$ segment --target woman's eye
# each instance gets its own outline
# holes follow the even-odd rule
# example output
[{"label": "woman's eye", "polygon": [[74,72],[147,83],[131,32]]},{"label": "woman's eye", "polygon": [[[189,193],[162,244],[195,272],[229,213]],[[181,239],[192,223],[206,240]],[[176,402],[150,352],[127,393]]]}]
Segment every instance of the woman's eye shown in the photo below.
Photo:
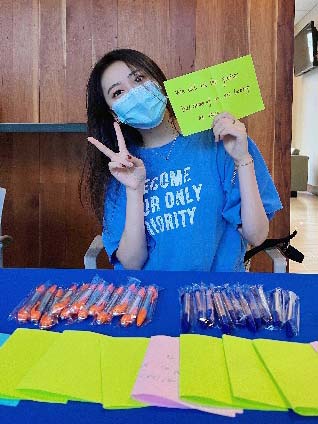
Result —
[{"label": "woman's eye", "polygon": [[117,96],[121,94],[119,93],[123,90],[117,90],[113,93],[112,98],[118,97]]},{"label": "woman's eye", "polygon": [[135,79],[135,82],[141,82],[144,77],[143,75],[137,75]]}]

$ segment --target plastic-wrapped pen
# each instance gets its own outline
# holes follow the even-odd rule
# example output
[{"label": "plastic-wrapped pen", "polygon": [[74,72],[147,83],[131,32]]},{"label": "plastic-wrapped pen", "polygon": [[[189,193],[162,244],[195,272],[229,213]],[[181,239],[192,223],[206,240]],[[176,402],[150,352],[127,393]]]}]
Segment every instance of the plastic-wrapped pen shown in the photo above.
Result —
[{"label": "plastic-wrapped pen", "polygon": [[231,301],[226,292],[226,288],[222,287],[221,292],[223,303],[225,306],[230,316],[232,321],[235,324],[237,322],[237,318]]},{"label": "plastic-wrapped pen", "polygon": [[83,320],[87,318],[89,314],[89,310],[91,306],[93,306],[96,302],[101,296],[105,287],[103,283],[99,283],[91,295],[88,301],[80,307],[80,309],[78,313],[78,318],[79,320]]},{"label": "plastic-wrapped pen", "polygon": [[247,328],[256,333],[257,329],[250,307],[244,296],[241,288],[238,284],[234,289],[236,295],[239,300],[245,316],[246,318],[246,324]]},{"label": "plastic-wrapped pen", "polygon": [[257,303],[258,307],[261,317],[262,320],[265,325],[268,326],[272,323],[272,318],[270,310],[262,285],[259,285],[255,286],[251,286],[250,288],[252,292]]},{"label": "plastic-wrapped pen", "polygon": [[142,325],[151,315],[151,312],[153,309],[158,296],[158,291],[156,287],[154,286],[149,286],[143,303],[138,313],[137,318],[137,325],[138,327]]},{"label": "plastic-wrapped pen", "polygon": [[58,320],[58,315],[53,313],[54,305],[60,301],[63,296],[64,292],[64,288],[59,288],[56,293],[52,302],[52,303],[47,312],[44,313],[41,317],[39,324],[39,328],[42,329],[47,329],[52,327],[57,324]]},{"label": "plastic-wrapped pen", "polygon": [[31,311],[31,321],[34,322],[39,322],[40,319],[51,299],[54,295],[56,291],[57,287],[57,285],[53,285],[48,288],[48,289],[41,299],[41,300],[36,303],[33,307]]},{"label": "plastic-wrapped pen", "polygon": [[212,289],[210,286],[206,291],[206,308],[207,306],[206,315],[207,319],[206,321],[206,325],[209,327],[213,327],[215,323],[215,314],[213,300],[213,294]]},{"label": "plastic-wrapped pen", "polygon": [[288,305],[287,314],[286,329],[286,333],[289,338],[296,336],[299,334],[300,310],[300,305],[299,298],[294,292],[290,291],[288,291],[289,298]]},{"label": "plastic-wrapped pen", "polygon": [[102,295],[95,304],[90,307],[88,312],[90,316],[93,316],[105,309],[106,306],[113,292],[115,287],[114,284],[110,283],[104,291]]},{"label": "plastic-wrapped pen", "polygon": [[96,322],[99,324],[103,324],[111,322],[111,321],[113,317],[113,310],[120,298],[123,294],[124,290],[124,286],[121,286],[114,290],[114,291],[109,301],[109,302],[104,310],[97,313],[96,316]]},{"label": "plastic-wrapped pen", "polygon": [[246,325],[246,316],[244,311],[241,305],[239,300],[235,294],[233,290],[233,288],[228,285],[226,285],[226,291],[229,298],[230,299],[233,306],[235,312],[236,320],[235,325],[244,326]]},{"label": "plastic-wrapped pen", "polygon": [[273,325],[280,328],[282,327],[284,322],[284,318],[283,316],[284,314],[282,300],[282,290],[281,288],[277,288],[271,293],[272,301],[272,309]]},{"label": "plastic-wrapped pen", "polygon": [[136,295],[136,296],[128,310],[126,314],[121,317],[121,321],[120,321],[122,326],[128,326],[133,324],[136,320],[138,313],[139,309],[144,298],[146,293],[145,288],[141,287]]},{"label": "plastic-wrapped pen", "polygon": [[181,332],[183,333],[187,333],[190,331],[191,325],[191,293],[189,289],[185,289],[181,294],[180,298],[181,302]]},{"label": "plastic-wrapped pen", "polygon": [[17,315],[17,319],[18,321],[23,323],[29,320],[30,320],[31,309],[32,309],[34,305],[38,302],[46,291],[47,288],[46,288],[45,284],[41,284],[41,285],[37,287],[34,291],[34,292],[20,309],[18,310]]},{"label": "plastic-wrapped pen", "polygon": [[201,326],[206,326],[206,318],[207,320],[206,313],[206,294],[205,289],[202,285],[200,286],[196,284],[195,284],[193,288],[197,315],[197,318]]},{"label": "plastic-wrapped pen", "polygon": [[246,299],[248,303],[253,316],[256,327],[256,329],[260,329],[262,325],[262,321],[259,309],[255,298],[252,292],[248,286],[245,286],[244,294]]},{"label": "plastic-wrapped pen", "polygon": [[224,305],[222,301],[222,296],[219,288],[217,288],[213,290],[213,297],[215,308],[222,331],[226,334],[230,334],[232,330],[233,326],[233,324],[230,318],[225,309]]}]

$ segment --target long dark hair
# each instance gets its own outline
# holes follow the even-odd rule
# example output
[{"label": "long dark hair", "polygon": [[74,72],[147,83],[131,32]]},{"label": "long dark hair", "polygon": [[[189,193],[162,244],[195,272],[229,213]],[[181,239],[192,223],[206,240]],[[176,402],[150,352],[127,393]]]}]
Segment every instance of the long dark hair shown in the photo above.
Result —
[{"label": "long dark hair", "polygon": [[[101,78],[107,67],[116,61],[122,61],[132,70],[139,69],[158,82],[162,88],[165,95],[167,94],[163,83],[166,79],[165,75],[154,61],[144,54],[138,51],[130,49],[116,49],[105,54],[95,65],[90,75],[87,85],[86,97],[87,119],[88,136],[92,136],[114,151],[118,151],[118,143],[113,125],[114,119],[110,109],[105,100],[101,84]],[[109,159],[94,146],[87,141],[87,148],[86,155],[79,183],[79,192],[81,204],[88,203],[95,214],[100,223],[102,223],[103,217],[104,196],[111,176],[108,166]],[[143,145],[143,140],[141,135],[138,130],[125,124],[121,124],[122,132],[128,146],[131,143],[139,145]],[[167,107],[171,118],[176,118],[171,105],[168,99]]]}]

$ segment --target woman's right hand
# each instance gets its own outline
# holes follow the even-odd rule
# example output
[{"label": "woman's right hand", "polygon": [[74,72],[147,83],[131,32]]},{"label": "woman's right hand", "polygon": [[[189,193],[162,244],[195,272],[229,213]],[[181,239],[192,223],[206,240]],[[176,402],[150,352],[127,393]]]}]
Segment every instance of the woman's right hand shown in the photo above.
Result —
[{"label": "woman's right hand", "polygon": [[121,130],[119,124],[115,121],[114,126],[118,142],[119,150],[117,154],[97,140],[92,137],[88,137],[88,141],[95,146],[111,160],[108,165],[111,174],[121,183],[127,188],[135,190],[144,190],[144,186],[146,177],[146,170],[142,160],[131,155],[128,150]]}]

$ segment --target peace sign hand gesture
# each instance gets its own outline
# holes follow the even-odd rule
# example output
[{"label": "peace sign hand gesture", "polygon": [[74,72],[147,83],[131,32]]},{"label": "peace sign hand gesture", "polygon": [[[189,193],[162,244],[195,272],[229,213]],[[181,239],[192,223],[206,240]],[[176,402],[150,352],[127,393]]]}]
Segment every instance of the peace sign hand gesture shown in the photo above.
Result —
[{"label": "peace sign hand gesture", "polygon": [[114,152],[96,139],[92,137],[88,137],[88,141],[95,146],[105,155],[111,160],[108,165],[111,174],[121,183],[127,188],[135,190],[144,190],[144,185],[146,177],[146,170],[142,160],[131,155],[128,150],[121,130],[119,124],[115,121],[114,126],[118,142],[119,149],[118,153]]}]

